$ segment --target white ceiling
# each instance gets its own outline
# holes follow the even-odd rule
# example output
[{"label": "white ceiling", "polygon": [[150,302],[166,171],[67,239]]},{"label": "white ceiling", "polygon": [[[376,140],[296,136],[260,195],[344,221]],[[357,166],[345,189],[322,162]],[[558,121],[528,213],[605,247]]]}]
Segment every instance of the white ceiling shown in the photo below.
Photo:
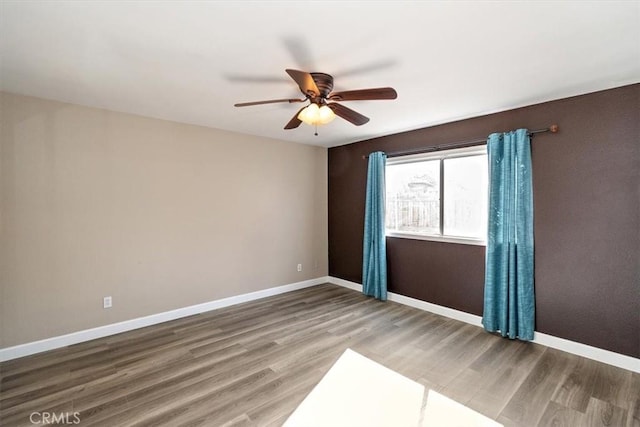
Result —
[{"label": "white ceiling", "polygon": [[[0,1],[0,89],[11,92],[285,140],[328,147],[574,95],[640,82],[640,1],[507,2],[293,1],[112,1]],[[307,124],[290,131],[282,128],[299,109],[300,104],[275,104],[234,109],[233,103],[301,96],[296,84],[284,73],[286,68],[325,72],[335,76],[335,91],[392,85],[398,92],[398,100],[344,102],[372,120],[359,128],[339,118],[320,129],[317,138]]]}]

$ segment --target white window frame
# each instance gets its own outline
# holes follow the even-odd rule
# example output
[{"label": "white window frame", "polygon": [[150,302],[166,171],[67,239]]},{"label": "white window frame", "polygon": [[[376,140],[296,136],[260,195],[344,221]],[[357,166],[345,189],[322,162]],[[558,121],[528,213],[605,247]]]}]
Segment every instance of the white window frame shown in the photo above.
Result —
[{"label": "white window frame", "polygon": [[[439,160],[487,154],[486,145],[475,146],[417,154],[394,157],[387,158],[386,163],[387,166],[433,160]],[[386,230],[386,237],[414,239],[429,241],[486,246],[486,238],[479,239],[464,237],[441,235],[431,235],[397,231],[392,231]],[[442,181],[443,177],[443,169],[442,171],[443,162],[441,162],[440,180]],[[440,221],[441,225],[440,229],[443,230],[444,218],[440,217]],[[441,182],[440,190],[444,189],[443,183]],[[442,203],[442,194],[440,194],[440,199]]]}]

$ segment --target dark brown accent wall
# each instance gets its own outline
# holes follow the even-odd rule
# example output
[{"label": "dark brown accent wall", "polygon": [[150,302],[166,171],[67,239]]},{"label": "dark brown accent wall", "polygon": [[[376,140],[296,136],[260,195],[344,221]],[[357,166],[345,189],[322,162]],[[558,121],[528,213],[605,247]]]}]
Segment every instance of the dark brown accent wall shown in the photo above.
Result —
[{"label": "dark brown accent wall", "polygon": [[[495,132],[520,128],[537,129],[556,123],[561,127],[558,135],[544,134],[535,137],[532,144],[535,222],[536,331],[635,357],[640,357],[640,84],[628,86],[540,104],[475,118],[374,139],[329,149],[329,272],[331,276],[361,283],[363,219],[367,163],[361,156],[380,150],[389,152],[480,138]],[[389,291],[482,316],[484,272],[484,247],[387,237]]]}]

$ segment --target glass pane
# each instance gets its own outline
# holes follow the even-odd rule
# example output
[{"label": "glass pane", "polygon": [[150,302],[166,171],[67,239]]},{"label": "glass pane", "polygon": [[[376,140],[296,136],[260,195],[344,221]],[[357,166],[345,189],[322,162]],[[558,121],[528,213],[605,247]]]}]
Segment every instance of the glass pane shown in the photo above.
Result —
[{"label": "glass pane", "polygon": [[453,158],[444,160],[444,234],[450,236],[486,239],[488,190],[487,155],[478,155],[466,157]]},{"label": "glass pane", "polygon": [[438,160],[411,163],[390,165],[386,169],[386,230],[424,234],[439,235],[440,231],[439,223],[440,219],[440,164]]}]

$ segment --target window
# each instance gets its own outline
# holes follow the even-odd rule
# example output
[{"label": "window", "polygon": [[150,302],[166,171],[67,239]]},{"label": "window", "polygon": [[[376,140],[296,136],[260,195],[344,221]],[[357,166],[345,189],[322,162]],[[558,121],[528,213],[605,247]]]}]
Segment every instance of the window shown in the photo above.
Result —
[{"label": "window", "polygon": [[392,158],[387,159],[386,174],[386,231],[388,236],[401,237],[474,244],[484,244],[486,239],[488,190],[488,173],[486,147],[482,146]]}]

